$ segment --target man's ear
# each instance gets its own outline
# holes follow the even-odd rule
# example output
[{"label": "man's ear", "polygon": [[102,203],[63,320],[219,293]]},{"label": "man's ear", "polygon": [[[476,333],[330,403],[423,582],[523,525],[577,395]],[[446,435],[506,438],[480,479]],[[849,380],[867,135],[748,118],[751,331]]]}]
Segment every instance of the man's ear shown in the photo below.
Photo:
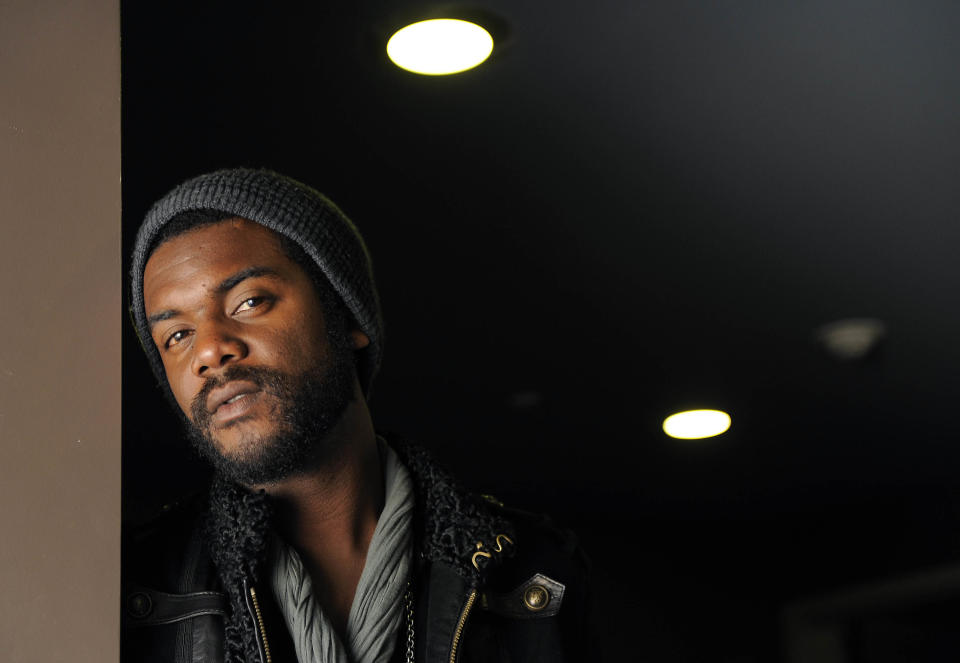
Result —
[{"label": "man's ear", "polygon": [[350,330],[350,337],[353,350],[359,350],[367,347],[370,343],[368,336],[362,331],[358,329]]}]

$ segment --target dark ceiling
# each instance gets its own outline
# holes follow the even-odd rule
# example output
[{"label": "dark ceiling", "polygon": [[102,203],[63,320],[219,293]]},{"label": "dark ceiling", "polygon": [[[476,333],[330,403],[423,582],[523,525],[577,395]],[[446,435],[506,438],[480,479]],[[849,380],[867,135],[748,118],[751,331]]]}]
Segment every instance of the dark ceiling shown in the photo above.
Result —
[{"label": "dark ceiling", "polygon": [[[429,446],[470,485],[520,506],[548,512],[579,530],[598,568],[598,593],[611,652],[626,652],[637,614],[647,625],[641,650],[657,660],[769,660],[777,654],[776,610],[799,596],[948,561],[956,557],[957,388],[960,273],[957,266],[960,153],[960,5],[952,2],[508,2],[502,0],[462,5],[396,3],[123,3],[123,175],[125,248],[150,202],[188,176],[227,165],[267,166],[310,183],[333,198],[361,227],[373,254],[388,326],[386,354],[372,404],[377,424]],[[134,335],[126,335],[125,509],[132,517],[191,485],[200,475],[154,395]],[[497,15],[501,40],[487,64],[453,77],[419,77],[389,64],[382,44],[404,20],[445,14]],[[882,320],[889,330],[881,350],[862,362],[833,361],[813,339],[820,324],[864,315]],[[659,430],[664,415],[691,406],[721,407],[734,417],[729,433],[700,443],[671,440]]]}]

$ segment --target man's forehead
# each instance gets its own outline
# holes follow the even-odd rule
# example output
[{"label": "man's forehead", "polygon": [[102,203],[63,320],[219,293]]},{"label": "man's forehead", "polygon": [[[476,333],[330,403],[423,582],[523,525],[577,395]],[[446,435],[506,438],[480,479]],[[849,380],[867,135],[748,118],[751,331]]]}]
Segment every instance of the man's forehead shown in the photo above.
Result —
[{"label": "man's forehead", "polygon": [[145,294],[155,285],[169,285],[177,280],[195,277],[208,270],[223,271],[242,269],[254,264],[274,263],[280,265],[290,262],[283,251],[279,236],[271,230],[254,222],[239,218],[235,218],[190,229],[163,242],[150,255],[144,270],[144,286]]}]

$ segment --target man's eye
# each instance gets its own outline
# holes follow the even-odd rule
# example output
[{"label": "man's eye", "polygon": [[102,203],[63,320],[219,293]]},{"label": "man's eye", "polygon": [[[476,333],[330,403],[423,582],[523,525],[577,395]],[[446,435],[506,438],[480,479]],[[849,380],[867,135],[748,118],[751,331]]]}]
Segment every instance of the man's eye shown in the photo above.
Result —
[{"label": "man's eye", "polygon": [[238,307],[234,310],[234,314],[241,313],[261,305],[268,299],[264,296],[256,296],[254,297],[250,297],[242,301]]},{"label": "man's eye", "polygon": [[189,330],[179,330],[170,335],[163,346],[168,349],[175,345],[179,343],[189,334]]}]

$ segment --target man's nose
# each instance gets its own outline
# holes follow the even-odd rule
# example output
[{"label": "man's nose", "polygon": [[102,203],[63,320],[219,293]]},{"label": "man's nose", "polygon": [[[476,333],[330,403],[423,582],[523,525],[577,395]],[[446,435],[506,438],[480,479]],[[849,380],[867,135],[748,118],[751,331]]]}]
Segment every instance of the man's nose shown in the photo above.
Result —
[{"label": "man's nose", "polygon": [[199,377],[209,377],[210,374],[246,357],[248,353],[248,347],[239,336],[230,329],[230,324],[209,323],[197,328],[192,363],[192,372]]}]

